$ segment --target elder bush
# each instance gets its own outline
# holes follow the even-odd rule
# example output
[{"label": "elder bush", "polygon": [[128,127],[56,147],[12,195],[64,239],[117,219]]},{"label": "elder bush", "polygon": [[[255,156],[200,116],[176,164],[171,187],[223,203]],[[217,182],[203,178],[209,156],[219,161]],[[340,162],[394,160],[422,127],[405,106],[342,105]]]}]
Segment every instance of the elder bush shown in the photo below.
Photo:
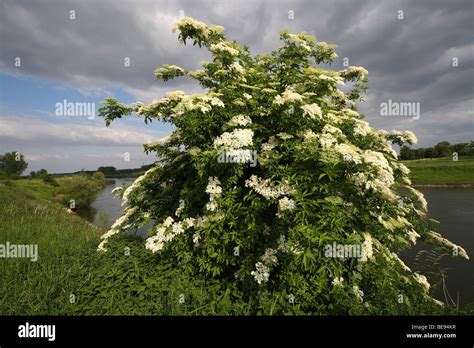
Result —
[{"label": "elder bush", "polygon": [[[467,257],[465,251],[433,232],[433,221],[426,217],[427,205],[421,193],[410,187],[409,170],[398,160],[392,144],[416,143],[416,136],[411,132],[375,131],[357,111],[356,104],[366,90],[367,70],[358,66],[339,71],[323,69],[318,64],[330,64],[335,57],[334,47],[305,33],[293,34],[283,31],[279,34],[283,44],[270,54],[252,56],[247,47],[235,42],[227,41],[220,26],[209,26],[186,16],[174,26],[181,44],[190,41],[209,50],[213,60],[204,63],[201,70],[192,71],[173,65],[165,65],[155,71],[156,77],[164,81],[183,76],[195,78],[207,93],[189,95],[177,90],[149,104],[140,102],[126,106],[109,97],[99,111],[108,126],[114,119],[135,113],[147,122],[157,120],[173,124],[176,130],[164,140],[144,146],[147,152],[154,152],[160,160],[131,186],[121,191],[125,212],[105,235],[98,249],[107,252],[109,239],[135,232],[139,227],[152,225],[143,244],[157,264],[168,264],[197,279],[205,279],[231,290],[232,301],[249,303],[252,313],[348,314],[410,312],[412,307],[436,308],[442,304],[429,295],[430,284],[424,275],[412,272],[395,254],[420,240],[447,248],[456,256]],[[257,161],[249,165],[255,153]]]}]

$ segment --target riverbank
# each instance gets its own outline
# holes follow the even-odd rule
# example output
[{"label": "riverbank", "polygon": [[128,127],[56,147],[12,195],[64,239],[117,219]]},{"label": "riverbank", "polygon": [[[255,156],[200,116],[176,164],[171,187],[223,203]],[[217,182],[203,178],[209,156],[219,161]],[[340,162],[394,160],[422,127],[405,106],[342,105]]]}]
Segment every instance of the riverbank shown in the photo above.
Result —
[{"label": "riverbank", "polygon": [[15,186],[32,195],[37,198],[44,199],[53,202],[57,202],[64,207],[75,210],[88,208],[92,202],[96,199],[97,194],[106,186],[106,180],[103,174],[99,173],[92,175],[74,175],[55,178],[56,186],[39,179],[21,179],[6,181],[2,183]]},{"label": "riverbank", "polygon": [[403,161],[402,163],[406,165],[411,171],[409,176],[412,182],[414,187],[435,188],[470,188],[474,187],[474,157],[461,157],[455,162],[451,156],[446,158],[426,159]]},{"label": "riverbank", "polygon": [[7,257],[0,259],[0,272],[2,280],[0,284],[0,315],[57,315],[69,313],[77,301],[77,295],[89,275],[93,272],[96,249],[103,231],[75,214],[71,214],[54,197],[55,190],[43,186],[39,181],[26,182],[16,180],[3,183],[0,187],[0,245],[31,246],[37,250],[37,260],[23,257]]}]

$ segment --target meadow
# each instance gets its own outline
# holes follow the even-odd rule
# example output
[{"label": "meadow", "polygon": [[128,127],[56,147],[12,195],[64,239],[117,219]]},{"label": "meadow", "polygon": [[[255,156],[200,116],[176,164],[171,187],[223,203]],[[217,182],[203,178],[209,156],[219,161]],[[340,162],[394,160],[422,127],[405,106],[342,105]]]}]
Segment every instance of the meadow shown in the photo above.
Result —
[{"label": "meadow", "polygon": [[415,185],[474,185],[474,157],[460,157],[456,162],[450,157],[444,158],[426,159],[403,161],[403,163],[411,170],[410,177],[411,181]]}]

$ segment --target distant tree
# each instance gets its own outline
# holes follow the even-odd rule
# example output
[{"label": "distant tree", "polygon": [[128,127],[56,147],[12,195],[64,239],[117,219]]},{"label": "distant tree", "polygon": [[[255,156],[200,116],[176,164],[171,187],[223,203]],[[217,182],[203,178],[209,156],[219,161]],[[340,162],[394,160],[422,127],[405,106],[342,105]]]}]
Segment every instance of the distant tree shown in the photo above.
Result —
[{"label": "distant tree", "polygon": [[435,154],[435,150],[431,147],[424,149],[424,156],[422,157],[427,158],[434,158],[436,153]]},{"label": "distant tree", "polygon": [[456,152],[458,155],[459,156],[469,156],[471,151],[470,151],[471,149],[469,145],[469,143],[458,143],[460,144],[455,144],[451,146],[451,148],[452,152]]},{"label": "distant tree", "polygon": [[104,174],[104,173],[97,171],[92,174],[92,176],[97,182],[100,188],[101,186],[102,188],[106,186],[106,177]]},{"label": "distant tree", "polygon": [[450,143],[446,141],[443,141],[434,146],[435,154],[437,158],[450,156],[452,153]]},{"label": "distant tree", "polygon": [[49,173],[48,173],[46,169],[42,169],[36,173],[36,178],[37,178],[50,185],[55,186],[59,186],[59,185],[53,176]]},{"label": "distant tree", "polygon": [[112,166],[102,166],[97,169],[98,172],[101,172],[107,176],[108,175],[112,175],[116,173],[116,168]]},{"label": "distant tree", "polygon": [[28,165],[28,163],[24,160],[24,156],[18,152],[13,151],[5,154],[0,156],[0,170],[11,176],[17,176],[21,175],[21,173],[25,171]]},{"label": "distant tree", "polygon": [[414,155],[412,150],[411,150],[409,146],[404,145],[404,146],[401,147],[400,152],[400,159],[403,160],[409,160],[414,159]]}]

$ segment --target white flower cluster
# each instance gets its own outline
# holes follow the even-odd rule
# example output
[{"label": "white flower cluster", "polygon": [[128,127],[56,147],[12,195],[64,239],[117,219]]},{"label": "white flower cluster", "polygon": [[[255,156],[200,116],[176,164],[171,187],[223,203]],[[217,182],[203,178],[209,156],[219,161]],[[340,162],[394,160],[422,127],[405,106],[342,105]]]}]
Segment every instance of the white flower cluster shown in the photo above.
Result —
[{"label": "white flower cluster", "polygon": [[206,206],[206,209],[210,211],[216,211],[218,207],[216,200],[217,196],[218,198],[222,192],[222,187],[220,186],[221,184],[218,178],[216,177],[209,177],[208,182],[208,184],[206,188],[206,193],[210,194],[210,199]]},{"label": "white flower cluster", "polygon": [[216,44],[212,44],[209,48],[210,51],[217,54],[220,53],[226,53],[232,56],[238,56],[240,52],[236,49],[230,46],[228,43],[224,42],[220,42]]},{"label": "white flower cluster", "polygon": [[332,93],[332,95],[333,97],[345,100],[346,99],[346,95],[341,90],[337,89]]},{"label": "white flower cluster", "polygon": [[155,76],[160,79],[165,75],[173,74],[177,75],[186,73],[184,72],[186,71],[182,68],[175,65],[164,65],[163,67],[155,69]]},{"label": "white flower cluster", "polygon": [[356,119],[355,122],[355,126],[353,130],[355,135],[365,136],[372,133],[372,128],[370,127],[368,122],[361,120]]},{"label": "white flower cluster", "polygon": [[179,203],[179,205],[176,211],[175,210],[175,215],[179,217],[183,211],[185,207],[185,202],[184,200],[180,200]]},{"label": "white flower cluster", "polygon": [[174,109],[176,116],[182,115],[185,110],[191,111],[194,110],[199,110],[204,113],[206,113],[212,110],[212,106],[217,106],[222,108],[226,105],[218,98],[212,95],[194,94],[196,95],[183,96],[181,101]]},{"label": "white flower cluster", "polygon": [[265,251],[264,255],[261,257],[261,261],[265,264],[277,265],[278,261],[276,256],[277,250],[271,248],[267,248]]},{"label": "white flower cluster", "polygon": [[256,176],[257,175],[252,175],[249,179],[245,181],[245,186],[251,188],[261,195],[267,199],[276,199],[282,196],[293,194],[294,190],[290,188],[288,184],[286,183],[282,185],[278,186],[272,183],[270,179],[262,179]]},{"label": "white flower cluster", "polygon": [[306,142],[310,142],[310,141],[318,139],[318,135],[311,130],[309,129],[303,133],[303,137],[305,141]]},{"label": "white flower cluster", "polygon": [[398,255],[392,252],[389,252],[388,255],[388,257],[397,261],[402,267],[405,271],[410,272],[411,272],[411,269],[400,259]]},{"label": "white flower cluster", "polygon": [[160,99],[154,99],[151,104],[158,105],[170,103],[168,102],[173,101],[179,101],[185,97],[185,92],[179,90],[175,90],[177,91],[168,92],[165,97],[164,97]]},{"label": "white flower cluster", "polygon": [[453,251],[453,255],[458,255],[466,259],[467,260],[469,260],[469,257],[466,251],[462,247],[457,245],[442,237],[440,234],[433,231],[429,231],[429,237],[431,237],[437,244],[446,248]]},{"label": "white flower cluster", "polygon": [[332,284],[334,287],[337,286],[342,285],[343,281],[344,281],[343,277],[336,277],[332,280]]},{"label": "white flower cluster", "polygon": [[301,108],[303,111],[303,115],[308,116],[313,119],[317,118],[315,117],[321,118],[322,116],[322,111],[320,107],[317,104],[313,103],[314,104],[309,104],[301,106]]},{"label": "white flower cluster", "polygon": [[262,262],[258,262],[255,264],[256,270],[251,272],[251,274],[255,279],[258,284],[266,283],[269,279],[270,274],[270,270],[268,266],[264,265]]},{"label": "white flower cluster", "polygon": [[319,79],[325,81],[329,81],[327,82],[334,83],[340,85],[345,85],[344,79],[342,77],[338,76],[330,76],[323,73],[319,75]]},{"label": "white flower cluster", "polygon": [[331,135],[337,136],[342,135],[342,131],[340,129],[329,124],[327,124],[323,127],[322,132],[322,133],[333,134]]},{"label": "white flower cluster", "polygon": [[413,188],[408,186],[408,190],[415,196],[417,200],[420,204],[422,211],[423,212],[427,212],[428,208],[428,204],[425,198],[424,197],[423,193]]},{"label": "white flower cluster", "polygon": [[293,91],[293,88],[289,87],[288,86],[281,96],[280,95],[276,96],[273,102],[274,103],[278,105],[282,105],[286,103],[301,102],[303,101],[303,96]]},{"label": "white flower cluster", "polygon": [[403,142],[407,142],[411,144],[415,144],[419,141],[418,140],[415,134],[411,131],[406,131],[402,132],[394,130],[389,133],[394,136],[395,136],[400,140]]},{"label": "white flower cluster", "polygon": [[364,292],[356,285],[355,284],[352,288],[352,290],[354,294],[359,301],[363,302]]},{"label": "white flower cluster", "polygon": [[221,26],[208,26],[204,23],[200,21],[194,19],[190,17],[183,17],[181,20],[174,24],[174,25],[171,29],[173,33],[177,30],[182,30],[186,28],[186,27],[190,27],[194,29],[206,38],[213,33],[222,33],[225,29]]},{"label": "white flower cluster", "polygon": [[294,209],[296,205],[294,200],[290,198],[286,197],[282,197],[284,198],[279,199],[278,206],[278,211],[276,215],[277,217],[282,218],[284,214],[285,211],[290,211]]},{"label": "white flower cluster", "polygon": [[235,62],[230,65],[230,68],[237,72],[238,74],[242,76],[246,74],[246,70],[237,62]]},{"label": "white flower cluster", "polygon": [[231,132],[226,132],[221,135],[215,139],[214,143],[214,147],[217,148],[220,146],[224,146],[229,147],[235,149],[239,149],[247,146],[252,145],[254,132],[250,129],[235,129]]},{"label": "white flower cluster", "polygon": [[172,217],[167,217],[161,225],[157,227],[157,233],[153,236],[146,239],[145,248],[153,252],[154,253],[162,250],[165,244],[173,240],[177,236],[183,233],[188,229],[195,226],[195,218],[187,218],[183,221],[176,221],[176,223]]},{"label": "white flower cluster", "polygon": [[308,43],[304,38],[304,33],[300,33],[302,34],[288,34],[288,37],[293,40],[296,44],[300,46],[309,52],[313,51],[312,50],[312,49],[308,44]]},{"label": "white flower cluster", "polygon": [[384,215],[379,215],[378,218],[378,222],[385,228],[391,231],[393,231],[398,228],[398,229],[402,229],[412,227],[411,223],[406,220],[405,218],[401,217],[397,217],[397,219],[390,217],[386,220]]},{"label": "white flower cluster", "polygon": [[407,232],[408,239],[415,245],[417,241],[417,237],[418,239],[420,236],[416,231],[412,230],[409,230],[411,231]]},{"label": "white flower cluster", "polygon": [[384,155],[380,152],[369,150],[365,150],[361,155],[363,162],[367,164],[378,171],[377,179],[389,187],[394,183],[393,170]]},{"label": "white flower cluster", "polygon": [[419,274],[415,272],[414,275],[415,280],[424,287],[426,291],[428,291],[430,287],[430,285],[427,279],[424,275]]},{"label": "white flower cluster", "polygon": [[266,252],[260,258],[261,262],[258,262],[255,264],[256,270],[251,272],[251,274],[255,279],[258,284],[266,283],[269,279],[270,273],[270,267],[275,265],[279,262],[276,256],[277,250],[269,248],[264,251]]},{"label": "white flower cluster", "polygon": [[278,140],[273,136],[270,136],[268,142],[264,143],[261,144],[261,148],[262,152],[265,151],[270,151],[274,149],[278,144]]},{"label": "white flower cluster", "polygon": [[278,133],[277,136],[278,137],[283,140],[293,139],[293,135],[283,132],[280,133]]},{"label": "white flower cluster", "polygon": [[251,124],[252,122],[251,118],[249,116],[241,115],[236,115],[238,116],[234,116],[228,123],[232,126],[238,126],[236,125],[242,126],[246,126],[247,124]]},{"label": "white flower cluster", "polygon": [[341,143],[334,146],[334,150],[340,155],[341,155],[344,161],[348,162],[352,162],[358,164],[362,163],[361,162],[361,157],[358,150],[354,145],[350,144]]},{"label": "white flower cluster", "polygon": [[114,235],[118,234],[123,227],[124,224],[129,220],[133,213],[135,213],[137,209],[137,207],[132,207],[134,208],[127,209],[123,215],[118,219],[117,219],[107,232],[101,236],[102,241],[99,245],[97,249],[99,251],[108,251],[105,247],[108,241],[108,239]]},{"label": "white flower cluster", "polygon": [[368,75],[368,71],[365,68],[356,66],[349,66],[346,71],[349,73],[356,73],[361,76],[365,76]]},{"label": "white flower cluster", "polygon": [[121,196],[123,192],[124,188],[123,186],[119,186],[119,187],[114,188],[111,192],[112,195],[117,198],[121,197]]},{"label": "white flower cluster", "polygon": [[292,210],[295,208],[295,201],[292,199],[287,198],[289,197],[284,197],[280,199],[278,205],[278,209],[281,213],[281,211]]},{"label": "white flower cluster", "polygon": [[362,245],[362,250],[361,261],[366,261],[372,258],[373,254],[373,247],[371,235],[367,233],[364,233],[364,241]]},{"label": "white flower cluster", "polygon": [[126,205],[130,202],[129,201],[130,194],[140,187],[142,183],[147,177],[149,175],[157,169],[157,167],[153,167],[147,171],[142,175],[135,180],[133,184],[128,187],[127,188],[124,192],[122,198],[122,206]]}]

